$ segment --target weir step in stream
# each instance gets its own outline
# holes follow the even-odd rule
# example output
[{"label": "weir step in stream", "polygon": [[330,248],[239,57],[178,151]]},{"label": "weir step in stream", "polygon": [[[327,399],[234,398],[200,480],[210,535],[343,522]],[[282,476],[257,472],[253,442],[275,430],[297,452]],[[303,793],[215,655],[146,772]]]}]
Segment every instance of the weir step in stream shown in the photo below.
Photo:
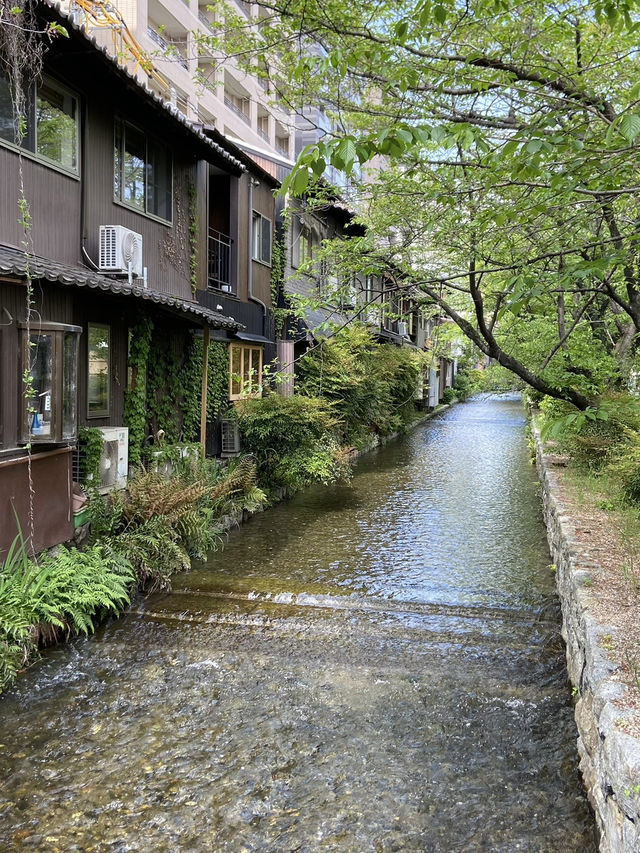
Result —
[{"label": "weir step in stream", "polygon": [[459,405],[400,440],[360,459],[352,486],[316,487],[250,520],[202,567],[176,579],[174,592],[143,598],[123,619],[105,625],[94,638],[51,651],[0,703],[0,850],[93,851],[365,851],[594,853],[594,828],[578,774],[574,726],[555,596],[535,474],[528,460],[523,409],[517,400],[492,398]]}]

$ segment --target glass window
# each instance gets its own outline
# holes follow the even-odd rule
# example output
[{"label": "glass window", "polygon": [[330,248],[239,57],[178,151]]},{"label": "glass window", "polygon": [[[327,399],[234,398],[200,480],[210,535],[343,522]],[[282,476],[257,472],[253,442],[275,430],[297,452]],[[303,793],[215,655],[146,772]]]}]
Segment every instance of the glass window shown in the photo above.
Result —
[{"label": "glass window", "polygon": [[[25,149],[72,172],[78,172],[78,100],[71,92],[51,79],[46,77],[36,87],[30,86],[26,92],[26,102],[25,113],[26,125],[24,138],[22,144]],[[13,105],[8,79],[0,73],[0,138],[8,142],[15,142],[15,125]]]},{"label": "glass window", "polygon": [[139,210],[169,221],[172,217],[172,165],[170,152],[163,146],[133,126],[121,121],[116,121],[114,141],[114,198]]},{"label": "glass window", "polygon": [[253,210],[252,227],[252,256],[254,260],[270,265],[271,261],[271,221],[257,212]]},{"label": "glass window", "polygon": [[65,332],[63,338],[63,376],[66,378],[62,387],[62,439],[71,439],[75,437],[77,420],[77,381],[76,358],[78,335],[72,332]]},{"label": "glass window", "polygon": [[21,388],[21,441],[26,442],[60,442],[74,439],[77,432],[77,356],[80,328],[56,323],[39,323],[37,329],[32,328],[27,336],[26,327],[21,327],[21,350],[23,374],[31,376],[28,388],[23,382]]},{"label": "glass window", "polygon": [[15,128],[12,98],[8,80],[0,73],[0,139],[10,142],[15,142]]},{"label": "glass window", "polygon": [[110,379],[111,375],[110,354],[111,350],[110,337],[110,327],[96,324],[88,324],[88,374],[87,413],[88,417],[107,417],[110,413]]},{"label": "glass window", "polygon": [[229,395],[230,399],[237,399],[248,396],[259,396],[262,391],[262,348],[236,344],[231,344],[230,349],[230,372]]},{"label": "glass window", "polygon": [[51,420],[52,414],[52,406],[53,354],[54,350],[53,335],[33,333],[29,337],[30,351],[30,369],[32,394],[28,401],[29,426],[33,435],[39,438],[51,436],[52,426]]},{"label": "glass window", "polygon": [[77,101],[72,95],[51,83],[44,82],[37,90],[36,99],[36,153],[49,159],[72,171],[77,171]]}]

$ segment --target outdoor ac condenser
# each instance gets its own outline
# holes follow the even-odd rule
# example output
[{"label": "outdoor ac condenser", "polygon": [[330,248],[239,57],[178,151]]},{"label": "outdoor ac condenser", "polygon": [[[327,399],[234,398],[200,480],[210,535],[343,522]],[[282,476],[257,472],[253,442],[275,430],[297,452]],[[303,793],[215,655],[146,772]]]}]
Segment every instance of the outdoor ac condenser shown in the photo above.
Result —
[{"label": "outdoor ac condenser", "polygon": [[99,475],[100,479],[99,490],[104,493],[114,489],[126,488],[128,468],[128,427],[102,427],[103,445]]},{"label": "outdoor ac condenser", "polygon": [[133,277],[143,277],[143,244],[142,235],[120,225],[100,225],[99,230],[99,259],[98,266],[102,272],[124,274],[128,274],[130,266]]},{"label": "outdoor ac condenser", "polygon": [[239,430],[237,421],[230,419],[221,419],[221,457],[236,456],[240,451],[240,441]]}]

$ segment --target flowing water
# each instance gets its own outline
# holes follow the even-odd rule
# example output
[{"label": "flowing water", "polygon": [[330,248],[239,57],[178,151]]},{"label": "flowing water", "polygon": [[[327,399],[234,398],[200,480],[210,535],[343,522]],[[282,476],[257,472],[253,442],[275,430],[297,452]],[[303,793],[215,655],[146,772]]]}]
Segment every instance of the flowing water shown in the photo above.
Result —
[{"label": "flowing water", "polygon": [[360,459],[351,487],[314,488],[260,516],[230,535],[225,548],[200,569],[177,579],[173,594],[148,597],[123,619],[104,626],[95,637],[52,651],[0,701],[0,850],[5,851],[341,851],[359,853],[370,851],[589,853],[594,850],[593,825],[579,779],[572,712],[537,483],[527,455],[522,406],[514,400],[481,399],[455,407],[402,439]]}]

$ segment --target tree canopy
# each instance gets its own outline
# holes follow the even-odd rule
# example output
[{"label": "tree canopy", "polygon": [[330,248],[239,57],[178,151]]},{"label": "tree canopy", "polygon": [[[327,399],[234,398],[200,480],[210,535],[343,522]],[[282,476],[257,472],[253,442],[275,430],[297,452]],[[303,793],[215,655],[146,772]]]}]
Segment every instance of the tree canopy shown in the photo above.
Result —
[{"label": "tree canopy", "polygon": [[279,99],[300,115],[313,105],[322,107],[331,120],[331,130],[302,154],[284,189],[299,195],[308,194],[329,164],[345,172],[370,238],[353,242],[352,250],[370,267],[395,271],[397,284],[436,303],[485,354],[512,370],[539,391],[568,400],[582,410],[591,406],[605,387],[624,380],[632,366],[640,320],[639,207],[640,72],[636,0],[617,2],[514,2],[507,0],[372,2],[368,0],[259,0],[258,27],[228,10],[209,42],[249,71],[267,76]]}]

